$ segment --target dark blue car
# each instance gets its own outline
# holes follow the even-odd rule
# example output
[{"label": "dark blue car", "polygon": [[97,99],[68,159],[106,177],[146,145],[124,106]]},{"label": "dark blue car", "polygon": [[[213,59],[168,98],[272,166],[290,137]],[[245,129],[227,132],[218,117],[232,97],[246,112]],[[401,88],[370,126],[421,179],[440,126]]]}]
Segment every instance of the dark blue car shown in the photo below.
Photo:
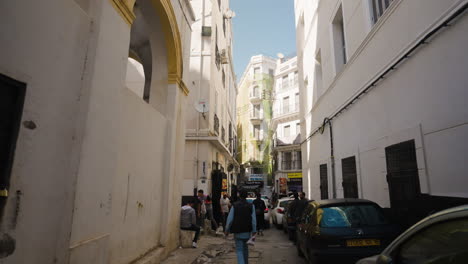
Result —
[{"label": "dark blue car", "polygon": [[331,200],[322,200],[310,202],[305,210],[297,226],[297,248],[299,256],[305,256],[310,263],[354,263],[361,258],[374,255],[380,253],[399,233],[400,229],[395,225],[390,223],[386,218],[381,207],[375,203],[367,200],[359,199],[335,199]]}]

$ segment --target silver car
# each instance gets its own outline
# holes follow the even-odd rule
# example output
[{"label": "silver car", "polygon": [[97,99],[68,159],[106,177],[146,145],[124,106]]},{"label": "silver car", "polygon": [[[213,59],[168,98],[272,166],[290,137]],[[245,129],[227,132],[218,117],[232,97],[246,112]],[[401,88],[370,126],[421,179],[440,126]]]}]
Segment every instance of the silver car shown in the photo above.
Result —
[{"label": "silver car", "polygon": [[457,264],[468,263],[468,205],[465,205],[445,210],[434,214],[422,220],[410,228],[398,237],[379,255],[374,256],[359,260],[356,264],[404,264],[408,263],[415,264]]},{"label": "silver car", "polygon": [[279,229],[281,229],[283,225],[283,222],[284,210],[286,206],[289,202],[293,200],[292,198],[282,198],[278,200],[276,207],[274,207],[271,211],[271,216],[273,224]]}]

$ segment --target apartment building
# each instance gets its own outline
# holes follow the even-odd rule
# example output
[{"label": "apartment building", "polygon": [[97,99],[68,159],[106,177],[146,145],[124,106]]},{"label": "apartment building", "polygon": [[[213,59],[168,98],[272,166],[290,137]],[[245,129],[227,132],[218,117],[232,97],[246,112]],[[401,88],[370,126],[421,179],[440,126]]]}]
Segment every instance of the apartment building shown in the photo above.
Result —
[{"label": "apartment building", "polygon": [[468,76],[465,71],[468,66],[468,53],[466,49],[468,25],[467,0],[369,0],[357,1],[323,0],[317,1],[295,0],[300,95],[304,187],[310,198],[359,197],[375,201],[384,207],[389,207],[409,225],[428,212],[467,201],[466,152],[468,148],[468,109],[466,105]]},{"label": "apartment building", "polygon": [[303,191],[302,184],[302,164],[300,138],[299,97],[299,92],[297,64],[297,57],[289,58],[285,59],[280,53],[280,58],[278,59],[274,78],[273,109],[272,124],[273,138],[272,159],[273,163],[274,187],[276,193],[286,194],[290,191]]},{"label": "apartment building", "polygon": [[276,67],[276,63],[275,59],[261,55],[257,55],[252,57],[243,74],[238,85],[239,91],[237,98],[237,116],[238,152],[237,159],[241,166],[241,182],[254,181],[266,183],[268,175],[271,175],[271,167],[272,129],[271,125],[272,115],[274,74]]},{"label": "apartment building", "polygon": [[186,110],[186,140],[184,164],[184,178],[182,184],[183,196],[193,196],[197,190],[204,190],[205,193],[213,196],[215,210],[219,209],[218,203],[222,192],[231,192],[231,186],[236,183],[239,166],[235,158],[236,149],[236,103],[237,89],[233,67],[232,48],[232,20],[235,13],[229,9],[229,0],[210,1],[206,0],[190,0],[196,20],[192,26],[192,40],[190,50],[190,64],[188,85],[191,91],[188,97],[188,104]]},{"label": "apartment building", "polygon": [[0,146],[0,263],[68,263],[72,264],[93,263],[99,264],[158,263],[179,245],[179,228],[182,170],[178,163],[184,152],[184,130],[188,88],[189,57],[192,19],[190,3],[186,1],[164,0],[27,1],[0,2],[1,59],[0,64]]}]

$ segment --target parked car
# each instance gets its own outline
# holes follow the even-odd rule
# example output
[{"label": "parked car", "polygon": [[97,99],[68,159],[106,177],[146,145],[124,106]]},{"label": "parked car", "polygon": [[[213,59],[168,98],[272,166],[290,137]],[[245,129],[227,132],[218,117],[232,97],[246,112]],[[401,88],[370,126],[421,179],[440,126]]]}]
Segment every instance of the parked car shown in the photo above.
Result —
[{"label": "parked car", "polygon": [[323,200],[310,202],[307,206],[297,226],[297,241],[296,245],[299,256],[304,256],[308,259],[310,263],[322,263],[325,261],[332,263],[354,263],[361,258],[371,256],[380,253],[398,234],[400,230],[398,226],[391,224],[386,218],[381,207],[375,203],[367,200],[359,199],[334,199],[332,200]]},{"label": "parked car", "polygon": [[[269,201],[267,199],[261,198],[265,203],[266,209],[264,211],[264,215],[265,227],[268,228],[270,227],[270,221],[271,215],[269,205],[270,207]],[[253,201],[257,198],[247,198],[247,200],[249,203],[253,203]]]},{"label": "parked car", "polygon": [[465,205],[445,210],[434,214],[422,220],[410,228],[393,241],[381,254],[358,261],[357,264],[396,264],[413,263],[436,264],[457,264],[468,263],[468,205]]},{"label": "parked car", "polygon": [[271,211],[271,215],[273,224],[279,229],[281,229],[283,224],[283,221],[284,209],[291,200],[292,202],[292,199],[290,198],[283,198],[278,200],[276,207],[274,207]]}]

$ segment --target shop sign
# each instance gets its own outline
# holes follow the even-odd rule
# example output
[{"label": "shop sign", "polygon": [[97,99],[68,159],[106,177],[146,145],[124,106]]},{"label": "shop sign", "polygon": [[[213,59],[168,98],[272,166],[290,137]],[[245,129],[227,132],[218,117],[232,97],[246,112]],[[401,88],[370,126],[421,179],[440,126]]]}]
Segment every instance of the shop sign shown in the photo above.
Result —
[{"label": "shop sign", "polygon": [[289,179],[293,179],[302,178],[302,172],[297,172],[299,173],[288,173],[287,175]]}]

